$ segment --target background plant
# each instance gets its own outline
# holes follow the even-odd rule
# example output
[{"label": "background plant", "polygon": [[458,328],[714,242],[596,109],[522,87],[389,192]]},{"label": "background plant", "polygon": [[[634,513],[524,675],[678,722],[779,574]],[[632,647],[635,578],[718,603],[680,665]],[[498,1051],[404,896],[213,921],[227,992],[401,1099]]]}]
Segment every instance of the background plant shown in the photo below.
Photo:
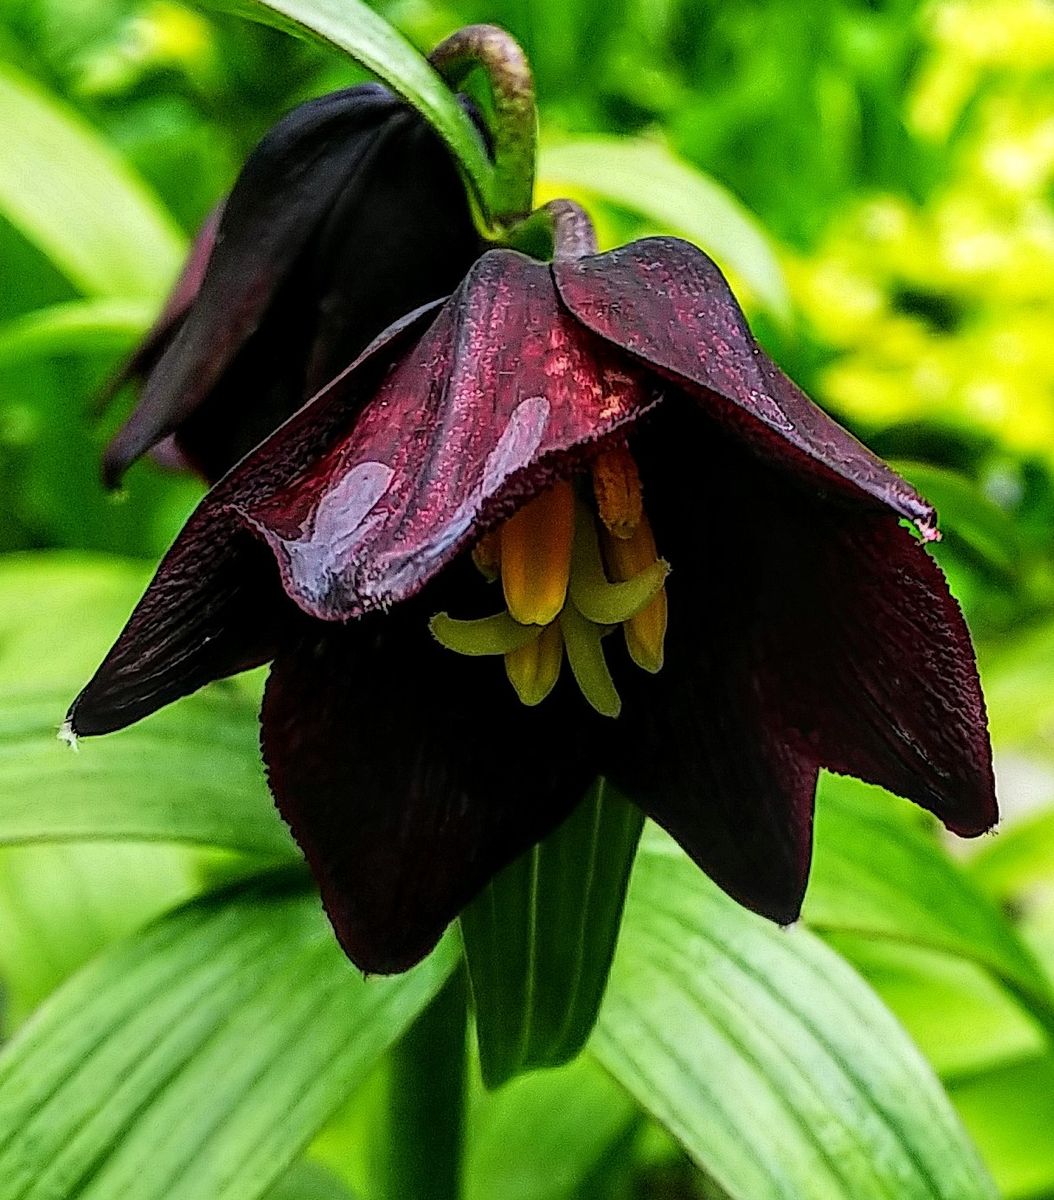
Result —
[{"label": "background plant", "polygon": [[[374,6],[422,50],[469,20],[497,21],[520,38],[535,68],[542,111],[541,198],[569,193],[590,202],[607,244],[658,229],[695,239],[729,271],[771,351],[812,393],[898,465],[940,507],[947,540],[937,550],[979,643],[1007,819],[1003,833],[952,857],[926,819],[871,789],[828,777],[819,802],[816,861],[803,927],[785,935],[733,907],[650,831],[638,859],[611,986],[589,1048],[569,1066],[524,1074],[488,1093],[470,1071],[463,1190],[468,1197],[774,1196],[978,1196],[994,1194],[957,1124],[956,1110],[1003,1196],[1054,1197],[1054,886],[1054,382],[1048,349],[1054,305],[1054,9],[1039,1],[706,4],[660,0],[376,4]],[[73,759],[54,744],[54,728],[198,494],[193,482],[141,465],[117,504],[97,484],[97,454],[118,416],[95,414],[91,398],[149,319],[193,232],[258,136],[297,100],[364,77],[341,53],[205,6],[77,0],[4,0],[0,18],[0,836],[0,965],[8,1046],[0,1060],[0,1196],[324,1197],[430,1194],[441,1159],[407,1152],[423,1055],[402,1037],[455,970],[456,938],[405,979],[362,983],[336,950],[268,799],[253,751],[257,679],[216,687]],[[500,1062],[499,1076],[544,1058],[550,1043],[542,1011]],[[431,1114],[457,1112],[458,1087],[431,1098]],[[350,14],[353,6],[303,2],[299,11]],[[540,899],[560,910],[559,888]]]}]

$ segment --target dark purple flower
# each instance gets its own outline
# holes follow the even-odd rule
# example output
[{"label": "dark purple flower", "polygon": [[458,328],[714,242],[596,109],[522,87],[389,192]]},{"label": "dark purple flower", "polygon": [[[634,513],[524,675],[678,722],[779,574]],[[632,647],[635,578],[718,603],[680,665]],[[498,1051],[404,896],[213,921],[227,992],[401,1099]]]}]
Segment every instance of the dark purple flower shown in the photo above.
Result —
[{"label": "dark purple flower", "polygon": [[[989,738],[969,634],[938,568],[904,523],[933,539],[936,514],[910,487],[807,399],[760,350],[716,265],[690,244],[662,237],[573,258],[574,216],[563,210],[556,263],[539,263],[507,249],[485,253],[449,300],[391,327],[346,371],[230,472],[199,505],[116,644],[69,714],[74,734],[115,730],[215,678],[273,659],[262,711],[263,750],[272,789],[317,878],[333,925],[350,958],[369,971],[397,971],[417,961],[492,874],[556,826],[602,773],[667,828],[713,880],[746,905],[782,923],[797,917],[808,874],[814,792],[821,765],[882,785],[932,810],[951,830],[972,837],[996,821]],[[503,652],[511,688],[495,664],[472,654]],[[503,606],[478,569],[502,576]],[[509,610],[476,625],[458,619],[506,606]],[[602,637],[622,623],[626,649]]]},{"label": "dark purple flower", "polygon": [[252,151],[229,196],[206,221],[160,317],[111,387],[112,392],[130,377],[144,381],[139,405],[107,451],[103,470],[113,484],[135,458],[173,433],[178,448],[209,480],[215,480],[352,360],[385,326],[418,306],[449,293],[482,249],[453,160],[426,122],[382,86],[365,84],[304,103],[285,116]]}]

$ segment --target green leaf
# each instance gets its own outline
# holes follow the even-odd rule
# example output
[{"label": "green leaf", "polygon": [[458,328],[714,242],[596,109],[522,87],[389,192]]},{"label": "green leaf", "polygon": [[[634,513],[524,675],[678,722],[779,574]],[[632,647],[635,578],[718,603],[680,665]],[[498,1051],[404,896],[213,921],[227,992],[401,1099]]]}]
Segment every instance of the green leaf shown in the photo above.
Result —
[{"label": "green leaf", "polygon": [[782,930],[745,911],[718,891],[665,837],[646,837],[632,880],[620,945],[592,1047],[601,1061],[648,1110],[675,1135],[706,1172],[736,1200],[828,1200],[832,1197],[969,1200],[994,1197],[994,1190],[932,1072],[880,1001],[845,962],[803,927]]},{"label": "green leaf", "polygon": [[756,217],[724,186],[680,158],[659,142],[617,137],[592,137],[575,139],[543,147],[538,173],[550,188],[569,187],[608,200],[639,213],[661,229],[689,239],[711,254],[721,267],[737,275],[772,312],[785,321],[790,315],[790,301],[783,273],[768,235]]},{"label": "green leaf", "polygon": [[30,358],[74,354],[97,353],[111,354],[127,350],[147,328],[156,314],[156,303],[150,300],[105,297],[54,305],[33,311],[0,326],[0,366]]},{"label": "green leaf", "polygon": [[2,1032],[8,1032],[21,1023],[44,997],[104,947],[200,891],[200,878],[193,857],[179,848],[167,846],[61,845],[7,847],[0,849],[0,988],[3,994]]},{"label": "green leaf", "polygon": [[266,1195],[266,1200],[353,1200],[351,1192],[330,1172],[317,1164],[305,1161],[296,1164]]},{"label": "green leaf", "polygon": [[1051,1131],[1054,1127],[1054,1056],[1049,1055],[1003,1066],[952,1086],[950,1094],[993,1174],[1005,1200],[1046,1200],[1054,1191],[1054,1154],[1051,1150]]},{"label": "green leaf", "polygon": [[356,1085],[434,994],[456,961],[455,948],[448,942],[419,968],[398,978],[363,980],[343,957],[315,897],[275,881],[213,896],[188,907],[96,959],[50,999],[0,1057],[0,1199],[36,1200],[75,1195],[87,1200],[133,1195],[139,1200],[251,1200],[266,1193]]},{"label": "green leaf", "polygon": [[[28,552],[0,557],[0,685],[7,693],[32,683],[32,687],[82,685],[119,632],[150,576],[146,565],[111,556],[64,552]],[[55,729],[62,716],[55,716]]]},{"label": "green leaf", "polygon": [[558,1069],[520,1076],[499,1091],[483,1094],[471,1111],[465,1179],[465,1200],[569,1200],[577,1194],[612,1148],[624,1138],[638,1120],[638,1111],[630,1099],[587,1054]]},{"label": "green leaf", "polygon": [[967,871],[976,884],[997,901],[1009,903],[1034,888],[1048,885],[1054,881],[1054,808],[1049,808],[1021,818],[1001,830],[997,837],[984,842],[968,860]]},{"label": "green leaf", "polygon": [[77,687],[26,688],[0,690],[0,843],[12,844],[49,841],[92,840],[169,841],[208,845],[274,858],[289,858],[297,853],[268,793],[258,750],[259,732],[256,706],[233,688],[213,687],[119,733],[80,742],[77,754],[59,742],[55,732]]},{"label": "green leaf", "polygon": [[386,1059],[379,1062],[341,1108],[318,1133],[308,1151],[310,1159],[324,1166],[340,1178],[353,1194],[372,1197],[383,1192],[387,1163],[386,1124],[388,1116],[389,1064]]},{"label": "green leaf", "polygon": [[1046,780],[1038,779],[1034,789],[1036,799],[1054,801],[1054,777],[1048,767],[1054,757],[1054,688],[1050,687],[1054,670],[1054,621],[1048,620],[1031,627],[1024,626],[986,657],[984,668],[985,693],[993,742],[1004,751],[1015,748],[1047,765]]},{"label": "green leaf", "polygon": [[603,993],[619,929],[626,886],[642,823],[640,812],[601,780],[559,830],[503,871],[462,914],[461,923],[475,1009],[483,1077],[488,1087],[496,1087],[523,1070],[566,1062],[577,1053],[591,1032]]},{"label": "green leaf", "polygon": [[1054,995],[1044,973],[1005,916],[919,824],[912,809],[877,789],[851,780],[825,778],[816,817],[815,860],[802,915],[811,927],[823,932],[837,931],[901,941],[962,956],[987,969],[1054,1030]]},{"label": "green leaf", "polygon": [[259,758],[256,690],[241,682],[215,685],[118,734],[84,741],[75,755],[55,735],[69,704],[118,633],[144,583],[144,569],[116,561],[82,556],[34,554],[7,558],[0,569],[0,843],[90,840],[171,841],[211,845],[274,858],[295,856],[296,850],[268,795]]},{"label": "green leaf", "polygon": [[159,298],[180,267],[186,240],[148,187],[96,132],[62,102],[8,64],[0,63],[0,127],[5,131],[0,146],[0,213],[43,251],[78,289],[89,295]]},{"label": "green leaf", "polygon": [[312,36],[340,48],[390,86],[425,117],[449,146],[485,214],[490,212],[494,173],[479,134],[442,79],[410,44],[378,14],[359,0],[195,0],[198,7],[232,13],[302,36]]},{"label": "green leaf", "polygon": [[824,939],[859,970],[896,1016],[933,1067],[944,1080],[970,1075],[998,1064],[1043,1052],[1050,1041],[1042,1028],[985,970],[969,960],[897,942],[888,942],[847,934],[830,934]]}]

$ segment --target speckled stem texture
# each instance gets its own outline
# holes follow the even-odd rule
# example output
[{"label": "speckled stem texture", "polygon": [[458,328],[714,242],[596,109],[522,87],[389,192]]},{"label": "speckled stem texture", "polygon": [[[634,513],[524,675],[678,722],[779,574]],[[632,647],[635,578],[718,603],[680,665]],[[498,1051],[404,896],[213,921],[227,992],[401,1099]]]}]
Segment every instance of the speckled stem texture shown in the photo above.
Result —
[{"label": "speckled stem texture", "polygon": [[531,212],[537,144],[537,116],[532,73],[524,51],[507,32],[495,26],[482,24],[465,27],[453,34],[433,50],[429,62],[454,90],[460,88],[474,69],[482,69],[487,76],[494,105],[494,125],[491,131],[495,172],[492,194],[488,199],[489,210],[486,215],[491,226],[497,231],[521,220]]}]

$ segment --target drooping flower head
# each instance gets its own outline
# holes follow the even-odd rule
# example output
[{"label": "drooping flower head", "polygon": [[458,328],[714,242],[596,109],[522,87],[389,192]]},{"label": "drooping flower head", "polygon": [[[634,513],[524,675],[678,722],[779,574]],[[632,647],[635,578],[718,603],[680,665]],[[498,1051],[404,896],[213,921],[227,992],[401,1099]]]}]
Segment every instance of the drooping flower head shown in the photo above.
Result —
[{"label": "drooping flower head", "polygon": [[419,305],[450,293],[482,248],[458,172],[446,148],[422,118],[383,86],[369,83],[303,103],[279,122],[249,156],[229,196],[207,219],[159,319],[113,385],[114,390],[130,376],[144,381],[137,408],[107,451],[103,469],[114,484],[134,459],[172,434],[180,451],[213,482],[352,360],[384,327]]},{"label": "drooping flower head", "polygon": [[270,785],[313,870],[338,937],[352,959],[368,971],[399,971],[425,955],[455,915],[499,868],[558,825],[600,773],[665,826],[713,879],[744,904],[783,923],[796,918],[808,875],[814,793],[820,766],[856,775],[918,802],[966,837],[990,828],[996,812],[984,709],[968,632],[941,574],[917,538],[935,538],[935,513],[914,490],[815,406],[760,350],[716,265],[687,242],[655,237],[597,255],[585,215],[566,202],[554,206],[556,261],[543,263],[502,248],[481,255],[450,298],[391,325],[356,361],[229,472],[194,513],[105,662],[70,710],[71,731],[90,735],[123,727],[211,680],[271,660],[261,734]]}]

